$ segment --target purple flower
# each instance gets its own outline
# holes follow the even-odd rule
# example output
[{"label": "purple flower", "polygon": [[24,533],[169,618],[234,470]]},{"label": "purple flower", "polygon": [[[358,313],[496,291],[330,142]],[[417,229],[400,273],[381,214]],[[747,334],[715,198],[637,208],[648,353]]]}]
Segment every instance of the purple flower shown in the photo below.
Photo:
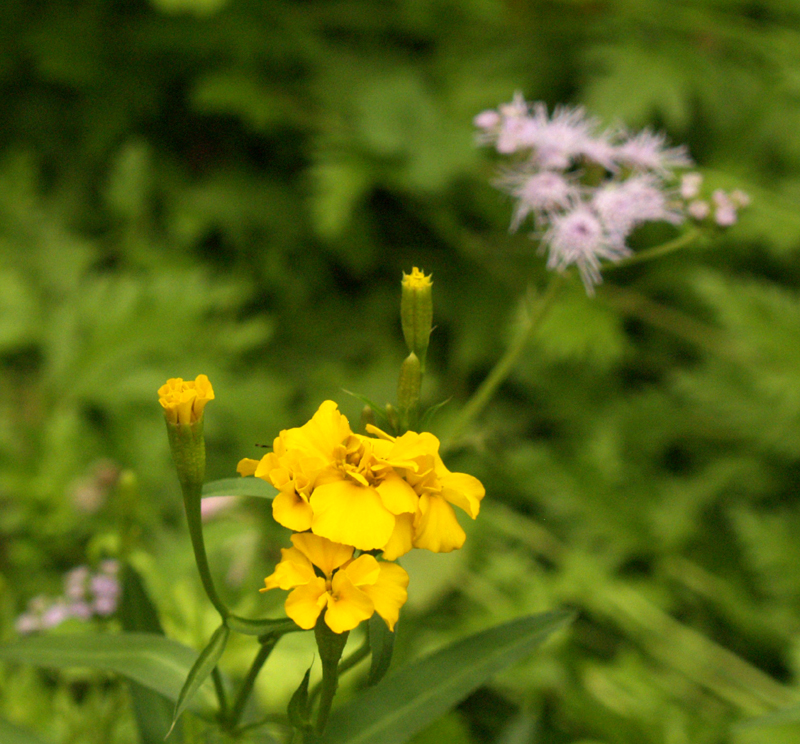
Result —
[{"label": "purple flower", "polygon": [[91,619],[93,613],[91,605],[83,601],[68,604],[67,611],[69,616],[84,621]]},{"label": "purple flower", "polygon": [[530,213],[538,223],[548,222],[551,215],[569,208],[577,203],[579,196],[579,190],[573,181],[556,171],[543,171],[530,175],[508,177],[507,182],[511,187],[509,192],[519,199],[514,210],[510,231],[516,231]]},{"label": "purple flower", "polygon": [[699,200],[694,200],[687,206],[687,211],[692,219],[699,221],[705,220],[710,215],[710,207],[707,201]]},{"label": "purple flower", "polygon": [[89,569],[85,566],[78,566],[67,573],[64,578],[64,593],[66,597],[72,600],[82,600],[86,594],[87,584],[89,577]]},{"label": "purple flower", "polygon": [[657,133],[646,129],[635,135],[628,135],[626,140],[616,146],[615,155],[617,161],[635,171],[644,172],[649,171],[664,176],[668,176],[673,169],[691,167],[692,161],[685,146],[670,148],[666,146],[666,136],[662,133]]},{"label": "purple flower", "polygon": [[70,617],[70,612],[67,605],[63,600],[59,599],[44,611],[41,617],[41,625],[42,629],[47,629],[56,627]]},{"label": "purple flower", "polygon": [[677,225],[685,219],[681,212],[668,204],[667,195],[658,180],[651,174],[635,175],[621,182],[610,181],[596,190],[591,201],[591,206],[598,215],[605,230],[614,240],[623,242],[634,228],[648,221],[666,221]]},{"label": "purple flower", "polygon": [[24,613],[16,618],[15,628],[18,633],[22,635],[26,635],[42,629],[41,619],[37,615],[30,613]]},{"label": "purple flower", "polygon": [[623,242],[615,241],[606,233],[598,216],[586,206],[582,205],[571,211],[555,218],[551,227],[544,236],[542,244],[548,251],[547,268],[562,271],[571,265],[577,266],[588,295],[594,294],[594,285],[602,281],[600,273],[600,259],[617,260],[632,253]]}]

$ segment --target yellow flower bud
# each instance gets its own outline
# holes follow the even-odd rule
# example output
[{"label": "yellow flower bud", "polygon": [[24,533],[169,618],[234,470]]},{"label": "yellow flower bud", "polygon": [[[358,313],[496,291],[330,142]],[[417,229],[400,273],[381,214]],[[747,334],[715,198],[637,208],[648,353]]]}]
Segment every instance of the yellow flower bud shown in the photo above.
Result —
[{"label": "yellow flower bud", "polygon": [[185,381],[181,378],[171,378],[158,390],[159,401],[163,408],[168,422],[175,424],[193,424],[202,418],[204,408],[207,402],[215,397],[210,381],[206,375],[201,374],[193,381]]},{"label": "yellow flower bud", "polygon": [[432,325],[432,283],[431,276],[414,267],[411,274],[403,274],[401,304],[401,318],[404,337],[409,351],[417,355],[419,359],[422,373],[425,369],[425,361]]}]

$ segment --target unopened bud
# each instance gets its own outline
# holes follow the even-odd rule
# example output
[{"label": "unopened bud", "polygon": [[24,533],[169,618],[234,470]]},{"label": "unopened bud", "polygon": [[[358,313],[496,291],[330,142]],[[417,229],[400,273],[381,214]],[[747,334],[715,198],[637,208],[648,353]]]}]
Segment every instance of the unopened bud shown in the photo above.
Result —
[{"label": "unopened bud", "polygon": [[426,355],[432,326],[432,283],[431,276],[414,267],[411,274],[403,274],[402,285],[401,310],[401,317],[403,333],[408,349],[417,356],[422,371],[424,372]]},{"label": "unopened bud", "polygon": [[404,361],[401,368],[398,384],[398,406],[400,413],[401,428],[407,430],[411,425],[419,403],[422,377],[420,361],[413,351]]},{"label": "unopened bud", "polygon": [[370,405],[365,405],[361,413],[361,430],[366,433],[367,427],[369,425],[375,426],[375,415],[373,410]]}]

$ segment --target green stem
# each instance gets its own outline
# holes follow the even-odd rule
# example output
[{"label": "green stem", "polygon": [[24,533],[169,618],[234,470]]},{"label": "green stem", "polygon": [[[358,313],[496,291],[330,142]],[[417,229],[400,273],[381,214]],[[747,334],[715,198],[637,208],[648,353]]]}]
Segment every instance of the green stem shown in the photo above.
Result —
[{"label": "green stem", "polygon": [[[338,665],[338,675],[340,676],[354,667],[369,655],[371,651],[368,635],[362,645],[347,658]],[[311,689],[309,696],[309,705],[313,706],[321,691],[321,682]]]},{"label": "green stem", "polygon": [[700,236],[701,232],[698,228],[694,227],[672,240],[655,247],[640,251],[616,262],[603,264],[602,271],[604,274],[612,270],[659,258],[682,249]]},{"label": "green stem", "polygon": [[227,719],[227,724],[228,728],[232,729],[236,727],[240,719],[253,688],[257,677],[259,673],[281,636],[269,636],[262,641],[258,652],[252,663],[247,675],[242,684],[230,710],[230,713]]},{"label": "green stem", "polygon": [[320,690],[320,698],[315,729],[316,735],[321,735],[326,726],[338,685],[339,662],[350,632],[336,633],[330,629],[324,621],[324,615],[321,615],[315,627],[315,635],[322,665],[322,680]]},{"label": "green stem", "polygon": [[221,674],[218,667],[215,666],[212,671],[212,678],[219,705],[219,720],[223,721],[227,720],[227,698]]},{"label": "green stem", "polygon": [[540,298],[524,327],[461,411],[450,434],[449,443],[455,442],[471,422],[485,407],[502,383],[506,380],[524,349],[540,326],[565,280],[565,275],[553,272],[545,292]]},{"label": "green stem", "polygon": [[223,619],[227,618],[231,613],[219,597],[216,591],[210,570],[204,542],[201,512],[201,498],[202,486],[182,483],[184,504],[191,539],[196,563],[206,594]]}]

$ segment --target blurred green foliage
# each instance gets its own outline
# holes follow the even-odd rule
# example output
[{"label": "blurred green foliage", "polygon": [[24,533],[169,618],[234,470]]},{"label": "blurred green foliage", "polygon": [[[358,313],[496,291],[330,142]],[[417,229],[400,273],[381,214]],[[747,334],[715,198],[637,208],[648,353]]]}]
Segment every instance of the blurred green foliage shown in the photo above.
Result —
[{"label": "blurred green foliage", "polygon": [[[489,495],[461,555],[408,557],[412,593],[400,627],[396,664],[472,630],[532,611],[572,605],[582,614],[570,633],[476,694],[416,741],[601,744],[778,744],[797,740],[797,724],[745,729],[735,723],[794,703],[800,669],[800,218],[800,3],[795,0],[415,0],[380,2],[361,0],[6,0],[0,7],[0,623],[0,636],[11,639],[14,619],[36,593],[58,594],[62,572],[119,550],[119,520],[132,513],[141,533],[134,557],[170,635],[200,648],[213,629],[194,570],[155,390],[167,377],[209,374],[217,393],[206,418],[210,478],[232,477],[239,457],[253,456],[283,428],[300,425],[324,398],[335,398],[355,424],[361,405],[341,388],[391,401],[403,347],[398,318],[400,272],[417,265],[434,274],[435,322],[424,394],[430,403],[454,396],[435,421],[440,435],[512,337],[525,288],[544,283],[542,261],[526,236],[506,234],[511,205],[490,186],[496,165],[473,145],[471,117],[521,91],[530,99],[584,104],[608,124],[665,127],[674,143],[686,142],[710,184],[749,191],[755,202],[733,231],[656,263],[614,271],[592,300],[570,285],[506,386],[447,463],[481,477]],[[50,742],[135,742],[136,732],[124,684],[77,671],[69,676],[9,666],[0,670],[0,716]],[[260,503],[242,505],[208,525],[208,543],[232,601],[252,613],[280,612],[280,601],[255,592],[285,541]],[[312,648],[299,637],[287,638],[258,687],[262,706],[280,711],[308,665]],[[231,676],[242,675],[253,649],[243,639],[223,659]],[[130,503],[112,485],[119,468],[136,471],[140,494]]]}]

